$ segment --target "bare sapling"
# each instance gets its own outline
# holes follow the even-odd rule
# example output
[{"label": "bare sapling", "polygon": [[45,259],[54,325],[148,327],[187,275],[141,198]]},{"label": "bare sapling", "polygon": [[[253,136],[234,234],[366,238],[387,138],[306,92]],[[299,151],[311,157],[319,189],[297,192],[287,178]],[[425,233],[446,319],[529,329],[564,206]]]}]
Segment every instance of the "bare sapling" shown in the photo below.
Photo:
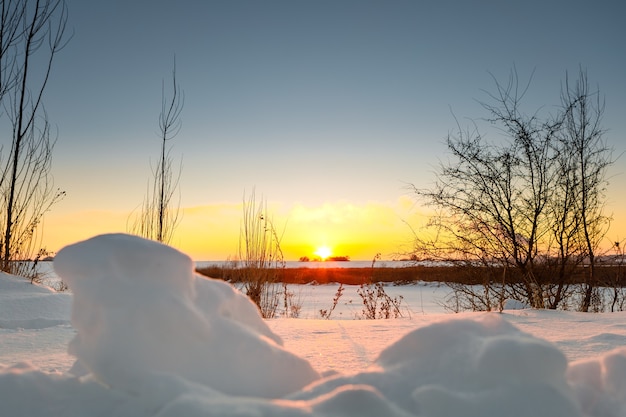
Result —
[{"label": "bare sapling", "polygon": [[182,127],[180,116],[184,105],[184,93],[176,81],[176,65],[175,61],[172,73],[172,85],[171,96],[168,100],[165,91],[165,82],[162,83],[161,108],[159,119],[160,152],[157,164],[152,170],[152,177],[148,184],[148,189],[140,212],[131,227],[131,232],[143,237],[165,243],[169,243],[180,220],[180,207],[172,203],[178,186],[182,168],[179,166],[177,173],[174,169],[174,164],[172,159],[170,142],[178,135]]}]

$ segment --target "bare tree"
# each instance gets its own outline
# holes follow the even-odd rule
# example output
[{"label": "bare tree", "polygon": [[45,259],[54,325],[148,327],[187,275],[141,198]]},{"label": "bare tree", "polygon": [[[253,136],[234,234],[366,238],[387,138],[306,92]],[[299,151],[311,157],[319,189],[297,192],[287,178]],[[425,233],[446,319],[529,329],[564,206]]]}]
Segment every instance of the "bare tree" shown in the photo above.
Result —
[{"label": "bare tree", "polygon": [[153,179],[148,185],[148,190],[139,217],[135,222],[132,228],[133,232],[141,236],[168,244],[179,221],[179,207],[172,207],[172,199],[178,186],[180,175],[180,167],[177,174],[174,173],[173,164],[169,142],[178,135],[182,126],[180,117],[184,104],[184,94],[181,90],[176,80],[176,66],[175,61],[172,73],[172,95],[170,99],[166,98],[164,80],[162,86],[162,108],[159,117],[159,125],[161,144],[160,155],[156,166],[153,170]]},{"label": "bare tree", "polygon": [[52,152],[56,140],[43,105],[43,95],[48,82],[56,55],[67,43],[65,32],[67,17],[67,8],[64,0],[8,0],[2,2],[0,14],[0,100],[4,116],[8,122],[6,135],[10,137],[10,146],[0,156],[0,168],[2,175],[0,182],[0,225],[2,229],[0,240],[0,266],[3,271],[23,275],[27,272],[24,261],[43,249],[37,248],[36,235],[45,212],[64,196],[64,192],[54,188],[50,175]]},{"label": "bare tree", "polygon": [[604,104],[598,92],[590,90],[586,72],[580,69],[578,78],[572,85],[567,75],[562,89],[561,98],[565,114],[564,124],[560,137],[562,152],[571,162],[571,168],[562,174],[567,175],[574,191],[574,202],[579,223],[578,232],[588,272],[584,284],[583,295],[579,309],[587,312],[591,305],[592,297],[597,280],[596,275],[596,257],[601,242],[608,230],[610,219],[604,212],[607,167],[613,163],[612,150],[603,139],[604,131],[601,126],[602,117],[604,112]]},{"label": "bare tree", "polygon": [[[414,189],[417,195],[437,211],[426,228],[435,231],[426,237],[416,235],[416,253],[421,257],[450,260],[480,269],[483,291],[477,292],[461,283],[453,289],[463,300],[455,303],[489,310],[501,306],[506,298],[516,299],[536,308],[557,308],[571,292],[570,283],[574,272],[585,258],[592,264],[594,251],[606,232],[606,218],[602,213],[604,173],[612,161],[607,148],[589,138],[584,142],[580,136],[600,137],[599,117],[590,120],[581,114],[581,106],[590,105],[584,76],[574,90],[566,86],[562,110],[555,116],[539,117],[538,113],[528,115],[522,112],[521,102],[531,82],[520,84],[516,71],[512,71],[507,84],[501,84],[495,79],[495,93],[489,94],[492,104],[482,103],[489,114],[487,121],[499,128],[505,139],[495,143],[486,141],[475,126],[470,131],[459,128],[457,134],[448,136],[447,143],[451,156],[447,162],[440,164],[435,185],[429,189]],[[581,125],[586,126],[586,134],[581,133]],[[589,277],[587,291],[594,280]]]},{"label": "bare tree", "polygon": [[[487,143],[476,129],[463,132],[459,127],[459,133],[448,137],[447,144],[452,157],[448,164],[442,164],[434,190],[414,190],[431,205],[441,211],[432,224],[439,228],[439,235],[444,237],[446,256],[476,265],[493,266],[502,270],[503,277],[492,276],[483,284],[495,288],[493,279],[506,280],[505,274],[516,272],[519,279],[508,281],[512,284],[508,288],[509,296],[526,300],[536,307],[544,307],[544,296],[535,265],[541,240],[546,234],[544,209],[548,201],[551,177],[550,145],[558,122],[541,122],[536,116],[524,117],[519,106],[528,86],[521,87],[516,73],[512,72],[507,85],[496,82],[496,93],[490,95],[496,105],[482,104],[490,115],[488,120],[499,126],[509,140],[503,143]],[[441,252],[442,245],[430,246],[430,251]],[[482,303],[489,309],[493,307],[491,300],[487,299]]]}]

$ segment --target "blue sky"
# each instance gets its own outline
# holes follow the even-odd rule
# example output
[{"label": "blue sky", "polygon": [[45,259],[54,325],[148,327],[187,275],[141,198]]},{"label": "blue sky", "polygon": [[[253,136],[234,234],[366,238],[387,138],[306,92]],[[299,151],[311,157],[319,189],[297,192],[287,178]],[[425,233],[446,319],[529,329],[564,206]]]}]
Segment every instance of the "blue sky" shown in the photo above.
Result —
[{"label": "blue sky", "polygon": [[[173,143],[172,156],[182,159],[181,208],[240,203],[244,192],[255,187],[287,219],[295,206],[312,210],[339,203],[361,208],[368,204],[391,207],[398,217],[411,216],[411,208],[398,202],[407,194],[406,183],[426,185],[433,180],[433,166],[445,155],[444,138],[455,127],[454,114],[462,121],[487,115],[476,101],[488,98],[482,90],[493,90],[492,74],[504,82],[514,65],[524,81],[535,71],[526,104],[529,112],[558,105],[560,89],[566,70],[575,75],[581,65],[606,98],[604,125],[608,142],[620,153],[626,149],[626,43],[625,7],[620,1],[236,1],[167,1],[161,0],[99,1],[67,0],[73,39],[57,58],[45,100],[47,111],[59,133],[54,162],[55,183],[69,193],[66,199],[53,209],[45,228],[54,229],[69,218],[90,212],[103,229],[124,227],[120,220],[141,203],[159,147],[158,130],[162,80],[169,81],[175,55],[178,81],[185,94],[182,130]],[[626,165],[623,157],[615,167],[611,196],[623,203],[618,192],[624,188]],[[70,240],[98,229],[67,225],[78,229],[65,237]],[[52,231],[51,248],[64,239],[62,232]],[[117,223],[102,220],[109,215],[117,217]]]}]

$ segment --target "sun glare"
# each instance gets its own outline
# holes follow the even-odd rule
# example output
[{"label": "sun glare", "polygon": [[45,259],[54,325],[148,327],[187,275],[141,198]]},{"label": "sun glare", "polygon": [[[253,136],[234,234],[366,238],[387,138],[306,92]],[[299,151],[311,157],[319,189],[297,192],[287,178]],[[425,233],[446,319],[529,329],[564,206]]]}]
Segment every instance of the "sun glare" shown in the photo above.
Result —
[{"label": "sun glare", "polygon": [[326,260],[332,253],[330,248],[326,246],[322,246],[318,248],[314,254],[318,256],[323,260]]}]

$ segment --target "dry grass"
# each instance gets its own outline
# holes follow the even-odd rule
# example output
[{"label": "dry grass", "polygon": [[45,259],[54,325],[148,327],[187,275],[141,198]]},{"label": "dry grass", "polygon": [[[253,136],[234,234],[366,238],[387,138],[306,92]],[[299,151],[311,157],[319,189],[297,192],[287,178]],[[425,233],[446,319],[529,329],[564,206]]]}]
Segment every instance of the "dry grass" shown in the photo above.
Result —
[{"label": "dry grass", "polygon": [[[494,275],[494,270],[480,267],[415,266],[408,267],[320,268],[301,267],[297,268],[284,268],[274,271],[279,282],[297,284],[316,283],[320,284],[333,283],[342,283],[346,285],[357,285],[374,282],[398,283],[399,284],[419,281],[432,282],[451,282],[470,285],[475,284],[482,284],[487,275]],[[212,266],[198,269],[197,272],[206,276],[233,282],[240,282],[243,273],[242,268],[227,266]],[[599,283],[614,283],[619,275],[619,286],[626,286],[626,279],[624,275],[624,270],[616,266],[603,266],[597,268],[596,272]],[[580,268],[579,273],[573,275],[570,284],[584,282],[584,269]],[[495,276],[502,277],[501,273],[496,271]],[[547,278],[544,283],[550,283]]]},{"label": "dry grass", "polygon": [[[373,282],[394,282],[435,281],[444,282],[450,280],[451,268],[445,267],[430,267],[417,266],[397,268],[393,267],[359,268],[310,268],[306,267],[294,268],[284,268],[276,271],[280,282],[298,284],[317,283],[321,284],[332,283],[342,283],[346,285],[358,285]],[[242,274],[241,268],[234,268],[230,266],[212,266],[198,269],[197,272],[209,277],[221,279],[232,282],[238,282]]]}]

